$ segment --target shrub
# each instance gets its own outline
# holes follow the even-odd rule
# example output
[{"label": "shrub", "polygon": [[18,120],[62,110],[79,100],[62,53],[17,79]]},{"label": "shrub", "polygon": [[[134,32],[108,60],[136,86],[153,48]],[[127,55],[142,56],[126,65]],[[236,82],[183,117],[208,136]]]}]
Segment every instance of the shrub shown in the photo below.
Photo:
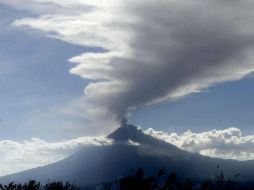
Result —
[{"label": "shrub", "polygon": [[79,189],[78,186],[73,183],[72,184],[68,182],[64,183],[60,181],[52,182],[50,182],[45,185],[41,185],[41,183],[34,180],[30,180],[29,182],[23,184],[19,183],[17,184],[13,182],[9,183],[8,185],[4,185],[0,184],[0,190],[77,190]]}]

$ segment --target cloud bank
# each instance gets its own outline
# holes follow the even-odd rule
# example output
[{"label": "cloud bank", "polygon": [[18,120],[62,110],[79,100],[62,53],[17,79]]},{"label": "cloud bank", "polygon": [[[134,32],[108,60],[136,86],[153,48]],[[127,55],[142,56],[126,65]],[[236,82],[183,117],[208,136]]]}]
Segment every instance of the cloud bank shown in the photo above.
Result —
[{"label": "cloud bank", "polygon": [[2,176],[13,173],[33,168],[55,162],[64,158],[68,156],[81,147],[86,146],[100,146],[112,144],[111,140],[104,137],[81,137],[76,139],[66,141],[51,143],[37,138],[33,138],[29,141],[19,142],[8,140],[4,140],[0,141],[0,152],[1,156],[0,161],[0,175]]},{"label": "cloud bank", "polygon": [[167,133],[160,131],[156,131],[150,128],[151,129],[146,130],[145,133],[154,137],[175,145],[180,148],[188,151],[202,154],[202,155],[227,159],[248,160],[254,160],[254,135],[248,135],[246,136],[242,135],[241,130],[237,128],[230,128],[222,130],[216,130],[216,129],[209,131],[199,133],[195,133],[189,130],[181,134],[173,133]]},{"label": "cloud bank", "polygon": [[[9,140],[4,140],[0,141],[0,151],[1,155],[0,160],[0,171],[1,175],[5,175],[44,165],[58,161],[70,155],[79,148],[85,146],[98,146],[111,145],[114,141],[105,137],[81,137],[75,139],[53,143],[33,137],[31,140],[22,142],[17,142]],[[175,145],[184,150],[191,152],[199,153],[206,156],[228,159],[247,160],[254,160],[254,135],[244,136],[239,128],[229,128],[222,130],[217,130],[215,129],[210,131],[195,133],[189,130],[181,134],[173,133],[167,133],[150,129],[145,130],[144,133],[151,136]],[[129,140],[128,143],[134,146],[139,146],[139,143]]]},{"label": "cloud bank", "polygon": [[[70,62],[76,63],[69,73],[80,76],[91,81],[84,91],[87,101],[93,105],[92,112],[98,115],[109,114],[118,120],[126,115],[128,111],[138,106],[167,101],[171,101],[189,94],[199,92],[212,85],[227,81],[239,80],[254,71],[253,53],[254,47],[254,17],[253,12],[254,2],[250,0],[237,1],[219,0],[192,0],[188,1],[178,0],[171,0],[167,1],[159,0],[142,1],[126,0],[89,1],[85,0],[30,0],[31,4],[24,8],[32,10],[39,15],[18,20],[13,22],[13,26],[28,28],[45,32],[48,36],[60,39],[69,43],[100,48],[101,51],[86,53],[70,58]],[[16,8],[20,7],[20,2],[14,0],[9,2],[1,1],[1,3],[10,4]],[[54,12],[55,6],[65,7]],[[79,7],[72,14],[73,7]],[[36,5],[42,9],[32,8]],[[50,5],[50,9],[44,7]]]}]

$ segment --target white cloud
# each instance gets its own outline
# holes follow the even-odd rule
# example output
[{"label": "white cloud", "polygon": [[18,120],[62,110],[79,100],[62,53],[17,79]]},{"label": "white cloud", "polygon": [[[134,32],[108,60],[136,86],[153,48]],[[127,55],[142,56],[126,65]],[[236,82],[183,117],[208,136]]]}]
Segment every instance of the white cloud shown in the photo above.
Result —
[{"label": "white cloud", "polygon": [[249,160],[254,160],[254,135],[248,135],[246,136],[242,135],[241,130],[237,128],[230,128],[222,130],[217,130],[215,129],[210,131],[195,133],[189,130],[181,134],[173,133],[167,133],[160,131],[156,131],[150,128],[151,129],[146,130],[145,133],[162,140],[175,145],[180,148],[192,152],[196,152],[208,156],[222,158],[226,159]]},{"label": "white cloud", "polygon": [[[0,161],[0,171],[1,175],[5,175],[16,172],[52,163],[62,159],[70,155],[79,148],[85,146],[98,146],[109,145],[114,142],[110,139],[102,136],[100,137],[84,137],[58,142],[49,142],[37,138],[33,138],[29,141],[19,142],[8,140],[4,140],[0,141],[0,152],[1,156]],[[180,148],[187,151],[199,153],[208,156],[228,159],[247,160],[254,159],[254,135],[243,136],[239,128],[229,128],[222,130],[216,130],[216,129],[209,131],[197,133],[192,132],[189,130],[181,134],[173,133],[167,133],[160,131],[156,131],[152,129],[144,130],[145,134],[149,135],[175,145]],[[131,140],[130,139],[127,143],[134,146],[139,146],[140,144]]]},{"label": "white cloud", "polygon": [[62,159],[66,157],[82,146],[92,146],[90,145],[97,146],[108,145],[112,143],[111,140],[104,137],[81,137],[76,139],[59,142],[49,142],[36,138],[32,138],[31,140],[22,142],[17,142],[9,140],[4,140],[0,141],[0,152],[1,156],[0,161],[0,172],[1,176],[36,167],[45,165]]},{"label": "white cloud", "polygon": [[21,0],[23,1],[17,0],[7,0],[9,1],[4,0],[0,0],[0,4],[3,4],[19,10],[25,10],[33,13],[38,15],[39,14],[60,14],[62,13],[69,14],[69,13],[73,14],[77,13],[81,11],[85,11],[89,10],[89,7],[85,6],[79,6],[81,5],[81,1],[71,1],[65,0],[61,1],[53,0],[46,1],[48,0]]}]

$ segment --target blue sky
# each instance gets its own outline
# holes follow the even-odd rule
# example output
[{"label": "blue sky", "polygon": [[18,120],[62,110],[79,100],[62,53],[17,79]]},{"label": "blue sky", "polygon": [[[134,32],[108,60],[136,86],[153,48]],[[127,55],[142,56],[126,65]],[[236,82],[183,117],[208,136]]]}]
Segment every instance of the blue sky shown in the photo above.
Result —
[{"label": "blue sky", "polygon": [[249,134],[254,132],[253,126],[254,120],[253,113],[254,115],[254,100],[253,96],[254,92],[254,80],[253,75],[239,81],[229,82],[217,85],[204,92],[192,95],[171,103],[157,105],[136,110],[130,119],[135,123],[139,123],[143,126],[164,130],[171,132],[184,132],[187,128],[197,132],[215,129],[223,129],[229,127],[236,127],[241,128],[244,134]]},{"label": "blue sky", "polygon": [[[71,138],[88,134],[93,134],[82,129],[82,125],[86,126],[86,120],[56,115],[35,118],[36,113],[46,113],[53,108],[74,100],[84,96],[83,90],[89,81],[73,75],[68,72],[74,66],[66,60],[72,57],[85,52],[100,52],[100,48],[95,48],[72,44],[56,39],[47,37],[41,32],[10,26],[13,21],[19,18],[27,17],[35,14],[28,11],[17,10],[1,4],[0,9],[1,18],[0,47],[1,66],[0,85],[0,99],[1,105],[0,110],[1,122],[0,124],[2,131],[0,139],[8,139],[21,140],[36,136],[44,139],[53,140]],[[253,96],[254,90],[254,79],[251,75],[241,80],[232,82],[227,82],[213,86],[203,92],[189,95],[178,100],[147,106],[142,106],[131,112],[129,119],[133,123],[140,125],[145,128],[152,128],[172,132],[183,132],[189,129],[198,132],[213,129],[221,129],[234,126],[242,129],[244,133],[254,132],[253,127],[254,100]],[[69,122],[74,127],[65,132],[65,128],[60,126]]]},{"label": "blue sky", "polygon": [[72,56],[88,50],[93,50],[92,48],[80,47],[80,46],[68,44],[59,40],[49,38],[37,32],[31,32],[9,26],[13,20],[25,15],[27,16],[27,13],[11,9],[6,6],[1,5],[1,19],[0,48],[1,65],[0,86],[1,92],[0,96],[1,106],[0,110],[1,120],[1,126],[2,130],[1,139],[23,139],[42,134],[46,139],[51,133],[51,129],[46,126],[51,126],[51,121],[38,121],[34,123],[34,128],[42,130],[38,131],[31,129],[32,126],[26,126],[28,120],[34,121],[30,116],[32,112],[46,112],[55,105],[62,104],[83,95],[83,89],[86,82],[80,78],[69,74],[69,70],[72,66],[66,61]]}]

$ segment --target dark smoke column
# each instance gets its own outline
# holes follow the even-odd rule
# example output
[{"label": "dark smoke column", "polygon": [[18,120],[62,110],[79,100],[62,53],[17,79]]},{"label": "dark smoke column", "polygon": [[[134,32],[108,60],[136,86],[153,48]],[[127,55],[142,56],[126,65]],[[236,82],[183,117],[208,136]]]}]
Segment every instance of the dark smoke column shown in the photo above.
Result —
[{"label": "dark smoke column", "polygon": [[121,121],[121,127],[128,127],[128,120],[125,118],[124,117]]}]

